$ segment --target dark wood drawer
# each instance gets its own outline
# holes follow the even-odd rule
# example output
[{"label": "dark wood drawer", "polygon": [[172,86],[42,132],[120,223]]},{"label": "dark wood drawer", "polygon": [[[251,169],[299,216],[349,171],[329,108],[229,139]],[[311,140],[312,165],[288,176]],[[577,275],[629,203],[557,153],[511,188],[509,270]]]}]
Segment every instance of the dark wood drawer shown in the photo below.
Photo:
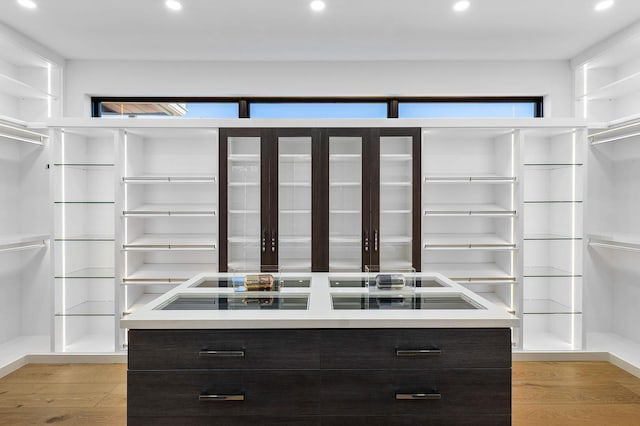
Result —
[{"label": "dark wood drawer", "polygon": [[[128,426],[209,426],[213,425],[218,426],[321,426],[322,424],[320,417],[275,417],[253,416],[240,416],[190,417],[136,417],[128,416],[127,423]],[[421,423],[415,423],[410,426],[415,426]]]},{"label": "dark wood drawer", "polygon": [[319,341],[320,335],[318,330],[129,330],[129,370],[180,369],[314,369],[319,368]]},{"label": "dark wood drawer", "polygon": [[495,416],[457,416],[437,417],[429,415],[423,415],[421,416],[332,416],[322,416],[321,426],[511,426],[511,415]]},{"label": "dark wood drawer", "polygon": [[447,370],[430,370],[402,371],[368,370],[348,371],[342,370],[322,371],[321,398],[323,415],[348,416],[403,416],[418,415],[442,417],[501,415],[511,415],[511,369],[449,369]]},{"label": "dark wood drawer", "polygon": [[238,416],[273,416],[277,417],[313,415],[319,413],[319,397],[320,375],[316,372],[301,370],[281,370],[261,371],[239,370],[210,370],[208,371],[129,371],[127,395],[128,399],[128,415],[132,417],[149,417]]},{"label": "dark wood drawer", "polygon": [[322,331],[322,338],[320,348],[320,362],[323,369],[425,369],[440,368],[511,368],[511,334],[509,329],[335,329]]}]

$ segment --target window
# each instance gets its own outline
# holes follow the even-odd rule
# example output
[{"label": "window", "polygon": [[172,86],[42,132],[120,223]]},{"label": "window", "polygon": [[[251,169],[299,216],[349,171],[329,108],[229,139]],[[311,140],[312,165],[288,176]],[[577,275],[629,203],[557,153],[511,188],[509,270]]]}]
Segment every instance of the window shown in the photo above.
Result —
[{"label": "window", "polygon": [[370,97],[358,98],[248,98],[173,98],[93,97],[92,102],[92,117],[143,117],[166,118],[200,118],[233,119],[237,118],[282,119],[371,118],[535,118],[543,116],[543,97],[428,97],[374,98]]},{"label": "window", "polygon": [[266,103],[260,102],[253,102],[249,104],[249,114],[251,118],[387,118],[387,103],[383,102],[373,103],[339,102],[290,102],[278,103],[270,102]]},{"label": "window", "polygon": [[542,100],[518,100],[514,101],[504,100],[499,100],[475,101],[471,98],[467,100],[450,102],[443,99],[435,101],[429,100],[421,102],[407,101],[400,101],[398,105],[398,118],[533,118],[542,116]]}]

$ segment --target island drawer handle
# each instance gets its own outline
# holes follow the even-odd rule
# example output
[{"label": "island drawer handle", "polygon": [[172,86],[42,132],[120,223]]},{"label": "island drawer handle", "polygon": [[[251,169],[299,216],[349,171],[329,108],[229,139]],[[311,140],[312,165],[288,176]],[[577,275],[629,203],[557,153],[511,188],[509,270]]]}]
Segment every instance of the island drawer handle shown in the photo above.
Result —
[{"label": "island drawer handle", "polygon": [[396,356],[401,357],[411,357],[430,356],[434,356],[443,354],[441,349],[409,349],[405,350],[401,349],[396,349]]},{"label": "island drawer handle", "polygon": [[245,394],[199,394],[199,401],[213,402],[236,401],[245,401]]},{"label": "island drawer handle", "polygon": [[245,350],[200,350],[199,353],[199,357],[245,357]]},{"label": "island drawer handle", "polygon": [[397,400],[440,400],[442,397],[441,393],[437,392],[432,392],[428,393],[396,393],[395,398]]}]

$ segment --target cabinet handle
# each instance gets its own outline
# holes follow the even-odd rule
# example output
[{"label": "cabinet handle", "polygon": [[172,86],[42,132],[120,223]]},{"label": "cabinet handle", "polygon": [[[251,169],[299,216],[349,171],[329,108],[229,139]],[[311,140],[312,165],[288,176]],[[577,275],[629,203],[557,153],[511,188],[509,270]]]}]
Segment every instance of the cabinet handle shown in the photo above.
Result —
[{"label": "cabinet handle", "polygon": [[275,253],[276,249],[276,245],[277,241],[276,234],[275,232],[272,233],[271,244],[271,249],[272,253]]},{"label": "cabinet handle", "polygon": [[369,251],[369,241],[368,232],[366,231],[364,231],[364,251],[367,252]]},{"label": "cabinet handle", "polygon": [[266,232],[263,233],[262,242],[262,251],[263,253],[266,252],[266,243],[267,245],[266,238]]},{"label": "cabinet handle", "polygon": [[396,356],[401,357],[413,357],[434,356],[441,355],[442,351],[441,349],[409,349],[405,350],[401,349],[396,349]]},{"label": "cabinet handle", "polygon": [[245,401],[245,394],[199,394],[199,401],[213,402],[236,401]]},{"label": "cabinet handle", "polygon": [[245,350],[205,350],[207,349],[199,351],[199,357],[205,358],[210,357],[245,357]]},{"label": "cabinet handle", "polygon": [[397,400],[438,400],[442,399],[441,393],[437,392],[432,392],[428,393],[396,393],[395,398]]},{"label": "cabinet handle", "polygon": [[378,229],[374,230],[374,251],[377,252],[378,252]]}]

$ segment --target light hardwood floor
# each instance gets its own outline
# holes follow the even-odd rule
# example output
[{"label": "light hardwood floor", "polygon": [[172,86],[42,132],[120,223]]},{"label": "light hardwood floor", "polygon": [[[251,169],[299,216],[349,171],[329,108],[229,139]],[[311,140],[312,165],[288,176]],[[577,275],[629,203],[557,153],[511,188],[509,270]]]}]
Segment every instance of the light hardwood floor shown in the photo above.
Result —
[{"label": "light hardwood floor", "polygon": [[[606,362],[513,362],[513,422],[514,426],[525,425],[636,426],[640,425],[640,379]],[[0,380],[0,425],[80,425],[85,426],[102,425],[117,426],[126,424],[126,364],[92,364],[46,365],[33,364],[24,367]]]}]

